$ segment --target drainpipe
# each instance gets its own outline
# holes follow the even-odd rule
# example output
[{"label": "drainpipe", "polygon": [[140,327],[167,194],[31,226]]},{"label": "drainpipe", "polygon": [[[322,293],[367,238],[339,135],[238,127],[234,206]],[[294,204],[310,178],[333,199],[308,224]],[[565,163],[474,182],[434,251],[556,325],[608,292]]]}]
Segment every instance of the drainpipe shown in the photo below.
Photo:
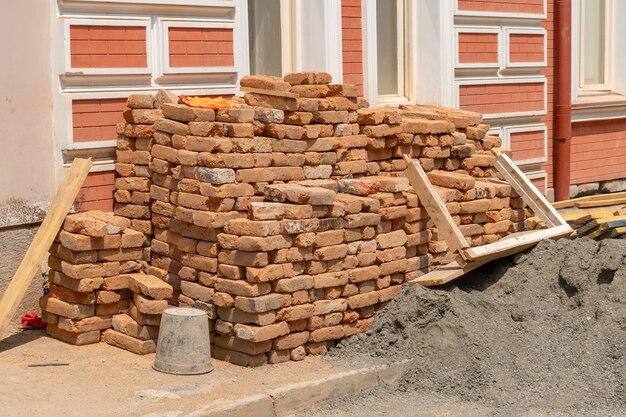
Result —
[{"label": "drainpipe", "polygon": [[572,86],[571,61],[571,0],[556,0],[556,8],[555,12],[556,24],[555,36],[556,42],[555,85],[555,113],[553,141],[553,171],[555,191],[555,200],[559,201],[569,199],[570,174],[571,144],[572,133],[571,124],[571,90]]}]

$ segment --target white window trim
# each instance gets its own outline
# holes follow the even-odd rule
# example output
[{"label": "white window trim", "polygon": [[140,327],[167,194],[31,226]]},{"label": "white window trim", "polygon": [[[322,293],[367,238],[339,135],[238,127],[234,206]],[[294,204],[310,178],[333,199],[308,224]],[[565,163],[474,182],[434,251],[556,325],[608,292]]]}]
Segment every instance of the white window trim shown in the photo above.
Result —
[{"label": "white window trim", "polygon": [[576,38],[572,37],[572,42],[575,46],[578,53],[576,62],[577,64],[577,84],[578,95],[583,95],[586,93],[610,92],[613,85],[612,79],[613,37],[613,0],[606,0],[605,17],[605,29],[606,33],[605,40],[604,84],[584,84],[584,55],[583,47],[584,21],[582,18],[582,10],[580,6],[582,0],[574,1],[577,7],[572,9],[578,12],[575,20],[577,31]]},{"label": "white window trim", "polygon": [[542,110],[525,111],[515,112],[508,112],[484,114],[484,120],[499,119],[532,116],[543,116],[547,114],[548,103],[547,84],[547,79],[543,76],[529,77],[516,77],[498,78],[486,77],[457,79],[454,83],[455,91],[453,107],[460,108],[460,87],[464,85],[476,85],[487,86],[497,84],[523,84],[542,83],[544,95],[543,106]]},{"label": "white window trim", "polygon": [[[388,102],[384,105],[412,104],[416,102],[446,106],[454,106],[454,56],[448,52],[454,49],[454,0],[409,0],[407,6],[407,14],[409,22],[405,37],[408,48],[405,58],[406,72],[406,96],[404,101]],[[362,8],[363,29],[364,95],[372,107],[381,105],[377,92],[377,81],[376,20],[376,0],[364,0]]]},{"label": "white window trim", "polygon": [[[505,31],[505,43],[504,41],[505,50],[504,54],[505,58],[505,68],[543,68],[547,67],[547,31],[542,28],[531,28],[509,27],[504,29]],[[543,60],[539,62],[511,62],[510,58],[511,50],[510,52],[511,47],[510,40],[512,34],[518,34],[541,35],[543,36]]]},{"label": "white window trim", "polygon": [[[342,66],[341,2],[336,0],[323,0],[324,17],[322,22],[311,22],[309,9],[318,7],[319,3],[290,0],[280,0],[280,6],[281,14],[280,18],[281,32],[281,67],[283,75],[292,72],[314,70],[326,71],[331,74],[334,83],[341,83],[343,79]],[[307,32],[307,24],[317,24],[324,35],[324,43],[316,39],[313,46],[320,49],[311,50],[311,37]],[[246,16],[245,19],[245,39],[246,59],[249,60],[247,5],[247,1],[243,1]],[[315,68],[311,67],[311,56],[324,56],[323,64]],[[250,74],[249,63],[248,62],[245,74]]]},{"label": "white window trim", "polygon": [[[132,17],[115,17],[107,18],[77,19],[70,17],[63,19],[64,47],[64,73],[69,76],[76,75],[127,75],[136,74],[147,75],[152,74],[153,70],[152,43],[152,32],[150,22],[150,18]],[[71,26],[125,26],[144,27],[146,31],[146,54],[147,58],[146,67],[140,68],[92,68],[72,67],[71,60],[71,41],[70,32]]]},{"label": "white window trim", "polygon": [[458,0],[454,0],[454,12],[457,16],[480,17],[510,18],[521,19],[534,19],[541,20],[547,18],[547,0],[543,0],[543,12],[539,14],[525,13],[492,12],[486,11],[482,11],[460,10],[459,7]]},{"label": "white window trim", "polygon": [[[454,50],[455,62],[455,67],[461,69],[494,69],[492,68],[502,69],[503,66],[502,61],[502,30],[497,27],[462,26],[456,26],[454,30],[455,34]],[[459,38],[460,33],[489,33],[497,35],[497,53],[498,57],[497,62],[491,63],[460,63]]]},{"label": "white window trim", "polygon": [[543,155],[539,157],[521,160],[514,160],[517,165],[534,165],[546,163],[548,160],[548,135],[547,126],[543,124],[532,124],[530,125],[525,125],[507,126],[503,127],[503,134],[502,138],[503,146],[507,149],[511,149],[511,135],[517,133],[543,132]]},{"label": "white window trim", "polygon": [[[241,55],[235,52],[242,49],[238,39],[234,32],[234,22],[224,22],[200,19],[196,20],[185,20],[174,18],[157,18],[158,24],[160,28],[160,41],[157,47],[161,52],[159,61],[158,71],[155,77],[158,78],[169,75],[178,74],[206,74],[230,72],[230,73],[241,72]],[[169,29],[172,27],[195,28],[224,28],[233,30],[233,52],[234,66],[204,67],[172,67],[169,62],[170,55],[169,48]]]},{"label": "white window trim", "polygon": [[364,33],[364,47],[365,75],[366,92],[371,106],[396,106],[409,103],[412,96],[406,87],[410,84],[409,76],[412,67],[411,62],[412,48],[415,44],[410,41],[414,24],[411,1],[395,0],[403,6],[398,8],[398,21],[404,23],[398,27],[398,40],[399,56],[397,67],[398,75],[398,91],[405,94],[378,95],[377,39],[376,34],[377,29],[376,8],[376,0],[365,0],[363,17]]}]

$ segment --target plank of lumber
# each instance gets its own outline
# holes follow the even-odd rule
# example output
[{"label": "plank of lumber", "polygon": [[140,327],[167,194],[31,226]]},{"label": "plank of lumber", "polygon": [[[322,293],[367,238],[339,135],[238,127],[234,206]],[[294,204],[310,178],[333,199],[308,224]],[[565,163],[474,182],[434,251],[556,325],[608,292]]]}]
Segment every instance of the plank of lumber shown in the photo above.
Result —
[{"label": "plank of lumber", "polygon": [[613,214],[616,215],[626,215],[626,206],[623,206],[616,210]]},{"label": "plank of lumber", "polygon": [[279,91],[260,89],[249,87],[245,87],[241,86],[240,89],[242,91],[257,94],[267,95],[274,96],[290,98],[296,99],[300,97],[298,94],[290,92],[284,91]]},{"label": "plank of lumber", "polygon": [[466,274],[475,269],[489,262],[490,261],[479,261],[468,263],[462,266],[457,261],[441,266],[435,270],[408,282],[411,284],[418,284],[426,286],[436,286],[443,285]]},{"label": "plank of lumber", "polygon": [[523,199],[538,217],[549,227],[566,225],[565,221],[556,210],[530,181],[519,169],[509,157],[503,153],[499,153],[495,165],[495,167]]},{"label": "plank of lumber", "polygon": [[463,250],[468,260],[473,261],[491,260],[507,256],[521,252],[538,243],[543,240],[552,239],[556,239],[562,237],[571,235],[573,231],[569,225],[565,225],[534,231],[533,233],[523,234],[498,241],[490,244]]},{"label": "plank of lumber", "polygon": [[[434,286],[443,285],[479,267],[488,263],[493,260],[500,258],[498,257],[485,257],[485,258],[466,263],[462,265],[457,261],[438,267],[437,269],[422,276],[409,281],[410,284],[418,284],[426,286]],[[524,236],[533,234],[537,231],[522,231],[506,236],[496,243],[514,239],[518,239]],[[514,254],[519,253],[534,246],[537,243],[529,243],[517,247]]]},{"label": "plank of lumber", "polygon": [[626,197],[621,198],[617,198],[613,199],[613,198],[601,200],[587,201],[578,202],[574,205],[579,208],[583,208],[600,207],[615,205],[622,204],[626,203]]},{"label": "plank of lumber", "polygon": [[0,301],[0,340],[18,306],[31,283],[33,278],[54,240],[82,185],[92,166],[92,159],[82,159],[76,158],[73,162],[65,178],[53,200],[51,206],[13,277]]},{"label": "plank of lumber", "polygon": [[595,228],[589,233],[585,236],[591,239],[595,239],[598,238],[604,234],[610,229],[604,225],[600,225]]},{"label": "plank of lumber", "polygon": [[579,202],[583,202],[601,200],[611,199],[612,198],[617,199],[626,197],[626,192],[619,192],[617,193],[604,194],[589,196],[581,197],[568,200],[559,201],[552,204],[554,208],[560,209],[562,208],[573,207]]},{"label": "plank of lumber", "polygon": [[600,236],[600,239],[613,238],[619,237],[625,235],[626,235],[626,227],[619,227],[609,230],[604,234]]},{"label": "plank of lumber", "polygon": [[587,234],[586,236],[592,239],[600,238],[607,232],[614,229],[621,227],[626,227],[626,220],[622,219],[613,220],[611,219],[602,219],[605,220],[600,222],[599,226],[592,231],[592,232]]},{"label": "plank of lumber", "polygon": [[406,163],[407,167],[404,172],[414,190],[418,196],[420,202],[437,227],[438,232],[445,241],[452,252],[456,252],[462,249],[470,246],[458,227],[457,227],[442,200],[423,170],[420,165],[414,162],[406,153],[403,157]]},{"label": "plank of lumber", "polygon": [[584,236],[589,233],[593,230],[598,226],[598,222],[597,219],[595,219],[580,227],[576,230],[576,235],[579,236]]}]

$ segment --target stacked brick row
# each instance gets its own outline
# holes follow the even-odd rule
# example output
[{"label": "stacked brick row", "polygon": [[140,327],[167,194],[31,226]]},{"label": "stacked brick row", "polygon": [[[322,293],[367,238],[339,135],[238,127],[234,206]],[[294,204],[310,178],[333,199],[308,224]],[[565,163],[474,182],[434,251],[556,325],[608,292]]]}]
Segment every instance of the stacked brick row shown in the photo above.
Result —
[{"label": "stacked brick row", "polygon": [[[405,169],[402,152],[421,158],[428,171],[437,168],[460,169],[462,159],[473,153],[450,155],[452,146],[463,146],[467,139],[445,120],[439,124],[416,120],[408,125],[397,111],[363,108],[352,85],[331,85],[328,73],[289,74],[284,80],[268,77],[244,77],[242,86],[253,90],[245,95],[246,107],[214,111],[167,104],[161,107],[164,117],[155,123],[155,144],[151,149],[153,173],[152,198],[162,203],[163,210],[152,212],[155,231],[151,271],[180,290],[179,303],[206,309],[213,320],[215,357],[244,365],[256,365],[302,359],[306,354],[321,353],[339,339],[366,329],[376,311],[399,290],[399,283],[427,271],[434,259],[447,249],[432,243],[433,228],[401,171]],[[454,199],[461,199],[453,189],[441,189]],[[443,123],[448,131],[437,131]],[[496,185],[488,187],[495,196]]]},{"label": "stacked brick row", "polygon": [[501,145],[498,138],[487,135],[489,128],[476,113],[416,105],[398,110],[369,108],[352,85],[331,84],[330,74],[315,72],[288,74],[284,79],[260,76],[244,77],[240,83],[246,93],[243,101],[232,100],[237,108],[213,110],[178,105],[175,98],[161,91],[156,99],[132,95],[118,142],[117,213],[129,218],[133,228],[150,237],[151,258],[143,278],[127,283],[132,297],[126,312],[114,316],[104,338],[110,343],[141,354],[153,350],[161,310],[170,304],[198,307],[208,312],[214,357],[249,366],[303,359],[305,355],[323,353],[338,340],[367,329],[377,311],[399,291],[402,283],[454,259],[404,176],[404,153],[419,161],[471,245],[488,244],[524,227],[525,214],[521,199],[497,175],[492,149]]},{"label": "stacked brick row", "polygon": [[123,114],[126,123],[117,124],[117,132],[118,136],[115,167],[117,176],[115,184],[115,202],[114,211],[116,215],[130,219],[132,228],[143,233],[147,236],[152,235],[151,214],[151,199],[150,190],[152,173],[151,168],[151,148],[154,142],[154,124],[163,114],[158,108],[164,99],[172,99],[167,92],[159,92],[156,97],[150,95],[134,94],[129,96],[127,103],[128,108]]},{"label": "stacked brick row", "polygon": [[147,240],[143,234],[130,228],[130,220],[101,212],[93,211],[69,215],[51,248],[48,264],[50,268],[48,294],[40,299],[44,320],[48,323],[47,333],[54,337],[70,343],[80,345],[99,342],[101,331],[111,327],[113,315],[127,311],[132,300],[132,294],[129,288],[129,280],[144,268],[149,258],[149,252],[145,246]]},{"label": "stacked brick row", "polygon": [[[422,145],[419,150],[413,150],[413,157],[419,160],[452,216],[471,246],[477,246],[492,243],[513,232],[524,230],[526,215],[523,201],[507,183],[503,181],[494,166],[496,157],[491,150],[501,146],[500,138],[488,135],[490,126],[482,123],[482,116],[471,112],[433,107],[413,106],[403,108],[402,136],[413,134],[413,142]],[[429,250],[433,256],[433,265],[450,263],[455,256],[448,252],[446,243],[438,237],[436,230],[433,227]],[[438,134],[437,141],[432,135]]]}]

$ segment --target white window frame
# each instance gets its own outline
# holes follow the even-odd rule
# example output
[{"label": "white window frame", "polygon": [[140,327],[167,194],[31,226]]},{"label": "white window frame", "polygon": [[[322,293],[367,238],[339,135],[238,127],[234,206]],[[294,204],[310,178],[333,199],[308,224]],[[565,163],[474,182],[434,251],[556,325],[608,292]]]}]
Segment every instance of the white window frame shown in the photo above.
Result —
[{"label": "white window frame", "polygon": [[[153,73],[153,49],[152,38],[151,19],[143,17],[120,17],[84,19],[68,17],[63,22],[64,44],[64,73],[70,77],[74,74],[83,75],[129,75],[134,74],[149,75]],[[92,68],[72,67],[71,60],[71,41],[70,32],[71,26],[123,26],[144,27],[146,31],[146,56],[147,58],[146,67],[140,68]]]},{"label": "white window frame", "polygon": [[[296,0],[280,0],[281,50],[282,74],[299,71],[319,70],[331,73],[334,83],[341,83],[343,79],[342,67],[341,2],[337,0],[300,1]],[[312,21],[310,17],[310,9],[318,10],[323,7],[323,21]],[[311,37],[308,33],[311,29],[311,25],[315,25],[324,35],[324,40]],[[247,0],[243,2],[246,11],[245,30],[246,40],[249,32]],[[246,52],[246,59],[249,53],[249,48]]]},{"label": "white window frame", "polygon": [[[503,38],[501,29],[497,27],[462,26],[456,26],[454,30],[455,34],[455,50],[454,54],[455,58],[455,67],[459,69],[500,69],[503,67],[502,58]],[[498,57],[497,62],[491,63],[460,63],[459,36],[462,33],[488,33],[497,35],[497,53]]]},{"label": "white window frame", "polygon": [[503,134],[502,139],[504,148],[511,149],[511,135],[517,133],[543,132],[543,155],[539,157],[522,160],[515,160],[516,165],[534,165],[546,163],[548,160],[548,135],[547,126],[544,124],[532,124],[530,125],[523,125],[507,126],[503,127]]},{"label": "white window frame", "polygon": [[408,66],[406,57],[408,53],[408,44],[406,35],[408,31],[407,29],[409,24],[407,17],[409,5],[405,0],[376,0],[379,1],[397,1],[397,14],[396,18],[397,24],[397,40],[398,49],[397,53],[398,59],[396,70],[398,75],[397,80],[397,88],[398,94],[384,94],[382,95],[377,93],[379,105],[385,106],[406,103],[409,101],[408,94],[406,88],[406,80],[408,72]]},{"label": "white window frame", "polygon": [[547,84],[547,79],[543,76],[539,76],[533,77],[530,76],[526,77],[517,77],[495,78],[491,77],[469,78],[456,79],[454,83],[455,89],[453,108],[460,108],[460,87],[466,85],[478,85],[485,86],[501,84],[528,84],[539,83],[543,84],[543,109],[539,110],[512,112],[491,113],[483,115],[485,120],[533,116],[543,116],[547,114],[548,103]]},{"label": "white window frame", "polygon": [[454,0],[407,0],[405,39],[407,47],[405,54],[405,100],[393,102],[379,102],[378,91],[376,32],[376,0],[363,0],[362,17],[363,27],[364,95],[372,107],[383,105],[392,107],[401,104],[413,104],[417,101],[426,104],[433,104],[452,107],[455,101],[454,94],[454,56],[449,52],[454,50]]},{"label": "white window frame", "polygon": [[[531,28],[509,27],[504,29],[505,31],[505,50],[504,54],[505,58],[505,68],[542,68],[547,67],[547,31],[542,28]],[[511,62],[510,55],[511,51],[510,39],[513,34],[543,35],[543,60],[539,62]]]},{"label": "white window frame", "polygon": [[[207,74],[229,72],[239,72],[242,66],[241,59],[241,54],[237,54],[236,51],[241,49],[240,41],[239,37],[235,36],[234,27],[234,22],[229,22],[215,21],[208,19],[188,19],[168,18],[158,18],[157,23],[160,28],[160,41],[158,46],[158,50],[162,51],[156,77],[158,78],[170,75],[183,74]],[[170,58],[169,43],[169,30],[171,27],[180,28],[212,28],[229,29],[233,30],[233,51],[234,65],[230,66],[200,67],[172,67],[169,62]]]},{"label": "white window frame", "polygon": [[582,0],[576,1],[578,13],[577,18],[574,22],[578,22],[577,45],[577,69],[578,77],[577,88],[581,95],[588,93],[596,93],[600,92],[607,93],[611,91],[613,84],[612,80],[613,34],[613,0],[605,0],[605,40],[604,77],[605,83],[601,84],[584,84],[584,36],[585,30],[582,5]]},{"label": "white window frame", "polygon": [[542,20],[547,18],[547,0],[543,0],[543,12],[538,14],[528,13],[520,13],[498,12],[485,11],[473,10],[463,10],[459,9],[458,0],[454,0],[454,11],[455,15],[459,16],[476,17],[482,18],[487,17],[496,18],[533,19]]},{"label": "white window frame", "polygon": [[415,38],[413,28],[413,5],[405,0],[392,0],[401,3],[402,7],[398,7],[398,20],[403,22],[402,27],[398,27],[398,47],[403,49],[399,56],[397,68],[398,72],[398,91],[405,94],[378,95],[377,36],[376,2],[389,0],[365,0],[363,11],[364,77],[366,94],[371,106],[387,106],[391,107],[411,103],[412,95],[407,87],[411,85],[412,59],[412,46],[416,44],[411,40]]}]

